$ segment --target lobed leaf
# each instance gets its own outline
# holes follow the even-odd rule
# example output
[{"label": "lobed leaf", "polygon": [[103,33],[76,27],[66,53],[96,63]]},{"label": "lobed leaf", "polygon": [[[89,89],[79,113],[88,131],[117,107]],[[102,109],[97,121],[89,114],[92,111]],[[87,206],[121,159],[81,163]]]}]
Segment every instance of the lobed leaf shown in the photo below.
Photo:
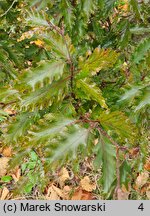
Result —
[{"label": "lobed leaf", "polygon": [[150,38],[145,38],[147,39],[142,40],[136,48],[133,54],[132,55],[132,59],[130,59],[134,62],[133,63],[139,64],[140,61],[144,59],[145,55],[147,54],[150,49]]},{"label": "lobed leaf", "polygon": [[84,78],[88,76],[90,76],[94,75],[100,71],[101,70],[105,70],[112,67],[115,63],[117,61],[118,55],[116,52],[110,49],[105,49],[107,50],[96,48],[92,54],[90,55],[88,59],[84,60],[79,62],[79,66],[80,72],[76,77],[78,78],[76,79]]},{"label": "lobed leaf", "polygon": [[104,137],[101,136],[99,141],[97,145],[96,146],[97,150],[97,154],[94,163],[96,168],[101,167],[102,167],[102,179],[103,189],[104,193],[108,193],[115,178],[116,164],[116,158],[115,160],[116,154],[115,149],[113,145]]},{"label": "lobed leaf", "polygon": [[43,83],[46,78],[48,78],[50,83],[54,80],[58,80],[62,76],[64,68],[65,63],[63,61],[59,60],[53,60],[49,61],[46,61],[39,63],[39,66],[35,68],[31,69],[29,70],[31,71],[27,71],[26,76],[27,76],[24,81],[27,85],[29,85],[34,89],[36,84],[39,83]]},{"label": "lobed leaf", "polygon": [[90,81],[86,79],[82,80],[81,78],[81,80],[77,80],[76,85],[77,89],[84,93],[83,98],[90,100],[93,100],[99,103],[101,107],[106,109],[108,108],[105,101],[104,96],[103,98],[102,93],[100,89],[101,88],[98,88],[95,84],[95,83],[88,82]]}]

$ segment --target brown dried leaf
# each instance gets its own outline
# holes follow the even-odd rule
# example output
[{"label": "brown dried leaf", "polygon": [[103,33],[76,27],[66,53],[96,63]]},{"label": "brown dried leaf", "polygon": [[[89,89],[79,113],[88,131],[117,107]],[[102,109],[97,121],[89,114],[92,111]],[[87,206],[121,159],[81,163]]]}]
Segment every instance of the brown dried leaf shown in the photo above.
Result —
[{"label": "brown dried leaf", "polygon": [[19,168],[17,168],[14,174],[11,175],[15,182],[16,182],[20,179],[21,173],[21,169]]},{"label": "brown dried leaf", "polygon": [[72,197],[71,200],[93,200],[93,195],[89,192],[82,190],[82,188],[77,188]]},{"label": "brown dried leaf", "polygon": [[88,176],[85,176],[80,182],[80,184],[83,190],[90,192],[96,189],[96,184],[92,184],[91,185],[90,180]]},{"label": "brown dried leaf", "polygon": [[68,172],[66,168],[64,167],[63,167],[60,172],[59,175],[59,183],[61,187],[63,186],[66,180],[70,179],[69,173]]},{"label": "brown dried leaf", "polygon": [[139,150],[139,147],[135,147],[137,148],[133,148],[129,150],[130,156],[131,157],[136,157],[139,152],[140,148]]},{"label": "brown dried leaf", "polygon": [[11,157],[12,155],[12,151],[11,147],[5,147],[2,152],[2,153],[4,156],[5,157]]},{"label": "brown dried leaf", "polygon": [[47,191],[46,199],[51,200],[61,200],[59,199],[63,198],[63,194],[62,190],[53,185],[49,187]]},{"label": "brown dried leaf", "polygon": [[145,170],[150,171],[150,158],[145,164],[144,166]]},{"label": "brown dried leaf", "polygon": [[71,186],[70,188],[67,184],[65,187],[64,185],[63,192],[63,199],[65,200],[69,200],[70,190],[71,192]]},{"label": "brown dried leaf", "polygon": [[10,115],[16,115],[17,112],[9,107],[8,107],[4,109],[4,113],[5,111],[8,115],[12,116]]},{"label": "brown dried leaf", "polygon": [[7,170],[8,163],[9,159],[8,157],[3,157],[1,158],[0,159],[0,177],[4,176],[6,174]]},{"label": "brown dried leaf", "polygon": [[150,190],[146,192],[146,195],[149,200],[150,200]]},{"label": "brown dried leaf", "polygon": [[5,200],[9,193],[9,191],[5,186],[2,191],[2,193],[0,199],[1,200]]},{"label": "brown dried leaf", "polygon": [[117,196],[118,200],[128,200],[129,192],[124,190],[125,189],[118,189],[117,192]]},{"label": "brown dried leaf", "polygon": [[136,180],[136,186],[137,188],[141,188],[144,184],[146,184],[149,178],[149,173],[146,171],[145,171],[140,174],[139,175]]}]

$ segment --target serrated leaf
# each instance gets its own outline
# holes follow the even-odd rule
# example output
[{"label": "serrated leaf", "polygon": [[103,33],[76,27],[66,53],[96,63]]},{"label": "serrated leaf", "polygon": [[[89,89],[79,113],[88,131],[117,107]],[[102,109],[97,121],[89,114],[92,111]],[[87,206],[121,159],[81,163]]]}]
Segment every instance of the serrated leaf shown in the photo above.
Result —
[{"label": "serrated leaf", "polygon": [[130,0],[130,4],[133,10],[133,11],[138,19],[142,18],[141,17],[140,11],[139,8],[138,1],[136,0]]},{"label": "serrated leaf", "polygon": [[[71,41],[71,40],[68,35],[67,35],[63,37],[56,32],[52,31],[47,34],[41,35],[41,36],[43,39],[45,43],[46,45],[47,43],[47,49],[49,49],[53,51],[57,58],[62,58],[66,60],[70,59],[69,58],[69,52],[71,52],[71,46],[72,48]],[[67,47],[66,45],[67,42]]]},{"label": "serrated leaf", "polygon": [[60,9],[62,12],[64,19],[65,24],[67,29],[69,30],[73,30],[72,29],[74,25],[75,20],[74,9],[71,4],[70,1],[66,0],[62,0],[60,3]]},{"label": "serrated leaf", "polygon": [[61,142],[57,149],[53,153],[53,155],[50,159],[51,164],[59,159],[64,159],[66,155],[70,153],[71,151],[73,154],[72,158],[73,157],[74,159],[77,154],[77,150],[78,146],[82,144],[82,145],[86,145],[87,140],[88,130],[80,127],[75,128],[78,129],[73,133],[71,133],[67,135],[67,139],[64,140],[64,142]]},{"label": "serrated leaf", "polygon": [[28,10],[27,14],[28,12],[28,18],[27,16],[26,20],[28,23],[36,25],[41,26],[49,27],[49,25],[46,18],[46,14],[42,13],[44,14],[37,12],[39,11],[35,11],[31,10],[30,13]]},{"label": "serrated leaf", "polygon": [[145,56],[150,49],[150,38],[145,38],[147,39],[142,40],[136,48],[133,54],[132,55],[132,59],[131,59],[134,63],[138,64],[142,59],[144,59]]},{"label": "serrated leaf", "polygon": [[38,83],[43,83],[46,78],[49,79],[49,83],[50,83],[54,80],[57,80],[62,76],[64,68],[65,63],[61,61],[58,61],[55,60],[51,61],[46,61],[39,63],[39,66],[35,68],[31,69],[27,72],[27,76],[24,81],[25,83],[29,85],[34,89],[35,85]]},{"label": "serrated leaf", "polygon": [[119,139],[124,140],[128,139],[127,138],[131,141],[134,140],[135,134],[136,131],[134,126],[131,122],[130,120],[123,112],[119,111],[116,111],[112,112],[108,112],[110,113],[105,112],[101,112],[100,115],[101,116],[97,119],[101,122],[100,123],[106,131],[110,131],[117,134]]},{"label": "serrated leaf", "polygon": [[0,102],[3,103],[8,103],[13,100],[17,98],[19,98],[19,94],[17,90],[13,89],[4,88],[0,88]]},{"label": "serrated leaf", "polygon": [[94,13],[94,9],[96,8],[96,1],[94,0],[85,0],[83,1],[83,5],[82,8],[83,6],[83,11],[86,17],[89,19],[90,15]]},{"label": "serrated leaf", "polygon": [[47,123],[46,126],[42,125],[38,127],[39,128],[35,131],[29,131],[30,141],[30,146],[34,146],[34,148],[37,146],[43,146],[45,158],[47,158],[49,164],[50,163],[57,162],[57,160],[61,159],[65,159],[65,158],[68,154],[72,152],[74,156],[75,154],[76,156],[76,151],[79,145],[82,144],[86,145],[88,130],[79,126],[80,125],[73,124],[74,120],[75,119],[69,119],[62,116],[57,116],[56,114],[56,119],[51,122]]},{"label": "serrated leaf", "polygon": [[32,124],[33,124],[35,118],[37,117],[38,113],[36,112],[31,112],[33,113],[28,112],[24,113],[20,114],[21,115],[17,117],[16,121],[13,121],[11,125],[8,127],[8,131],[6,136],[5,134],[5,140],[7,143],[16,142],[20,138],[18,137],[24,136],[24,135]]},{"label": "serrated leaf", "polygon": [[38,132],[30,132],[31,135],[33,135],[32,141],[38,143],[46,142],[47,139],[51,139],[57,135],[55,134],[57,134],[64,129],[66,125],[70,124],[73,120],[60,118],[56,123],[51,123],[49,126],[44,129],[40,128],[42,129]]},{"label": "serrated leaf", "polygon": [[78,90],[79,89],[84,92],[84,96],[86,100],[87,99],[91,100],[91,99],[99,103],[101,107],[106,109],[108,108],[105,101],[104,96],[103,98],[101,90],[94,84],[96,83],[90,83],[89,80],[83,79],[85,80],[79,79],[81,80],[77,80],[76,84]]},{"label": "serrated leaf", "polygon": [[58,80],[60,81],[56,81],[49,85],[36,90],[36,91],[30,93],[24,97],[20,104],[20,105],[22,109],[25,108],[25,109],[30,108],[33,110],[37,109],[37,107],[41,109],[52,105],[53,102],[59,101],[63,100],[64,96],[64,92],[65,93],[67,88],[66,85],[66,81]]},{"label": "serrated leaf", "polygon": [[110,49],[105,50],[103,49],[96,48],[92,54],[91,54],[87,60],[80,61],[79,64],[79,68],[81,72],[75,77],[78,79],[85,78],[85,77],[94,75],[100,71],[101,69],[105,70],[113,66],[115,63],[118,57],[118,54],[114,51]]},{"label": "serrated leaf", "polygon": [[142,97],[140,102],[136,107],[134,111],[135,112],[139,111],[140,110],[144,107],[148,105],[150,106],[150,87],[149,90],[145,91],[143,97]]},{"label": "serrated leaf", "polygon": [[97,145],[96,144],[97,149],[97,153],[96,158],[94,163],[97,169],[99,166],[99,168],[102,167],[102,181],[104,193],[108,193],[113,182],[115,178],[116,165],[115,156],[116,158],[116,153],[114,147],[105,137],[101,137]]}]

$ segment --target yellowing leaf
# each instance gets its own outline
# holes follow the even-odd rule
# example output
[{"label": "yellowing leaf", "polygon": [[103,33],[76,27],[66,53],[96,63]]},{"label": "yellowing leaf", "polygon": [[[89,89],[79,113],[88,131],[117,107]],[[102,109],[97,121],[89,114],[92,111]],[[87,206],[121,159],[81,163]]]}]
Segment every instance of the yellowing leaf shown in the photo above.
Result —
[{"label": "yellowing leaf", "polygon": [[42,40],[38,39],[34,41],[29,42],[31,43],[29,44],[34,44],[38,46],[39,47],[43,47],[44,46],[44,42]]},{"label": "yellowing leaf", "polygon": [[82,80],[82,79],[78,80],[77,79],[76,86],[78,89],[78,93],[80,90],[79,97],[85,98],[83,99],[91,100],[91,99],[99,103],[102,108],[108,109],[107,105],[103,96],[102,97],[102,92],[96,85],[96,84],[87,79]]}]

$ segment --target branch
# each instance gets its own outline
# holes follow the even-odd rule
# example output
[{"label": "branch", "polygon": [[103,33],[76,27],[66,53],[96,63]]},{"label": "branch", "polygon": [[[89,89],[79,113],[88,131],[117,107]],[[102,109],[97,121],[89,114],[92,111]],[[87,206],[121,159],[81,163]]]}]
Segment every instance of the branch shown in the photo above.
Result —
[{"label": "branch", "polygon": [[1,15],[0,14],[0,18],[4,16],[10,11],[13,6],[17,1],[18,0],[14,0],[8,9]]}]

